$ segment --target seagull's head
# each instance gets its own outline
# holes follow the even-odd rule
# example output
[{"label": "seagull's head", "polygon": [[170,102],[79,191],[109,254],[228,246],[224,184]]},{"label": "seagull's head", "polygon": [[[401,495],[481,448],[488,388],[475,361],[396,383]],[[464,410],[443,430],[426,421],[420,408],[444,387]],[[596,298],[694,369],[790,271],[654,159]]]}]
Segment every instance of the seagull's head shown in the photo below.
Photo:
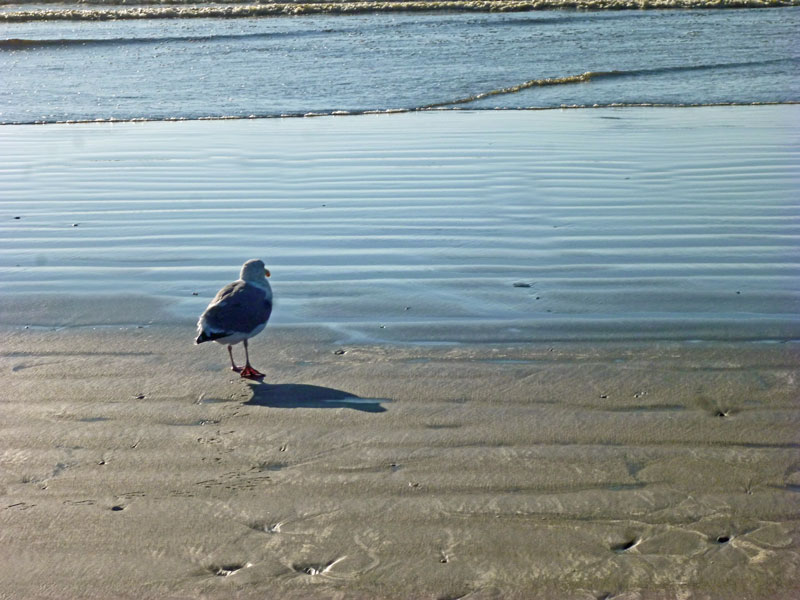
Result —
[{"label": "seagull's head", "polygon": [[266,278],[270,276],[270,272],[265,266],[264,262],[259,259],[251,259],[244,263],[241,270],[240,278],[244,281],[263,284],[266,283]]}]

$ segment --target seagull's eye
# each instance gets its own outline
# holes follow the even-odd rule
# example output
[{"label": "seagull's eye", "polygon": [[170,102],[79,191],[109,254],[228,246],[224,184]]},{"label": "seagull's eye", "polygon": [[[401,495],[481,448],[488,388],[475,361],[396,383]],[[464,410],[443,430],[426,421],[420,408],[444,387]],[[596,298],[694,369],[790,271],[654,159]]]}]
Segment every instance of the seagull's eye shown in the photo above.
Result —
[{"label": "seagull's eye", "polygon": [[266,277],[270,277],[271,274],[269,270],[267,269],[265,269],[265,275]]}]

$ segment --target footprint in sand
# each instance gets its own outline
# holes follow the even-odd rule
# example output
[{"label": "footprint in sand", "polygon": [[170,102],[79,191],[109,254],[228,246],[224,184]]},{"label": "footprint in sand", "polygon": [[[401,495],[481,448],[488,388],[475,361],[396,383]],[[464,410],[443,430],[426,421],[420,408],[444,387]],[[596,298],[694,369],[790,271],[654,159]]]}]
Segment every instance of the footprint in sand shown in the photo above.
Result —
[{"label": "footprint in sand", "polygon": [[214,575],[220,577],[228,577],[247,567],[251,566],[250,563],[228,563],[220,565],[212,565],[208,567],[208,571]]},{"label": "footprint in sand", "polygon": [[622,543],[611,546],[611,550],[618,554],[623,553],[627,551],[634,547],[638,544],[640,540],[638,538],[634,538],[629,540]]},{"label": "footprint in sand", "polygon": [[345,559],[347,556],[343,556],[326,563],[293,563],[291,566],[294,571],[298,573],[313,576],[326,574],[338,563]]},{"label": "footprint in sand", "polygon": [[283,522],[258,522],[254,522],[248,523],[248,526],[255,531],[271,534],[276,534],[281,533],[281,529],[284,524]]}]

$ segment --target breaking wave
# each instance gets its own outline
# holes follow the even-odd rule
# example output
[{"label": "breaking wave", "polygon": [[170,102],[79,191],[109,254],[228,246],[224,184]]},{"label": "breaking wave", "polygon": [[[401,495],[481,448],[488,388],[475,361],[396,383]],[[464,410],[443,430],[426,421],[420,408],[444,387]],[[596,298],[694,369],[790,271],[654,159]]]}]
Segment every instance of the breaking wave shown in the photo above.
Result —
[{"label": "breaking wave", "polygon": [[17,10],[16,6],[0,13],[0,22],[57,21],[87,21],[165,19],[275,17],[321,14],[358,14],[382,12],[523,12],[541,10],[605,10],[765,8],[800,5],[800,0],[532,0],[397,0],[385,2],[375,0],[330,2],[247,4],[236,2],[218,2],[212,5],[201,5],[175,0],[140,0],[133,6],[127,5],[124,0],[115,0],[111,2],[97,2],[103,7],[57,8]]},{"label": "breaking wave", "polygon": [[[477,93],[466,97],[456,98],[410,107],[351,110],[330,109],[306,112],[255,113],[247,115],[222,115],[157,117],[143,116],[128,118],[112,118],[18,121],[0,121],[0,125],[21,124],[112,122],[178,121],[191,120],[226,120],[336,116],[347,116],[371,114],[384,114],[438,110],[458,110],[468,105],[490,97],[512,94],[531,88],[586,83],[599,80],[698,71],[720,71],[745,67],[750,68],[785,63],[799,63],[800,58],[787,58],[774,60],[666,67],[626,70],[592,71],[567,76],[533,79],[515,85]],[[790,100],[770,102],[647,103],[625,102],[533,106],[505,107],[468,106],[468,110],[543,110],[648,106],[659,107],[685,107],[796,104],[800,102]],[[103,40],[7,40],[0,42],[0,48],[5,48],[7,44],[41,44],[120,43],[117,39]],[[222,36],[213,36],[217,39]]]},{"label": "breaking wave", "polygon": [[729,63],[702,65],[676,66],[630,70],[590,71],[577,75],[529,80],[516,85],[475,94],[467,97],[438,102],[425,105],[419,108],[421,110],[467,104],[475,102],[489,97],[516,93],[529,88],[581,83],[585,83],[594,80],[633,77],[670,73],[700,71],[712,71],[777,64],[788,62],[800,62],[800,59],[787,58],[761,61]]}]

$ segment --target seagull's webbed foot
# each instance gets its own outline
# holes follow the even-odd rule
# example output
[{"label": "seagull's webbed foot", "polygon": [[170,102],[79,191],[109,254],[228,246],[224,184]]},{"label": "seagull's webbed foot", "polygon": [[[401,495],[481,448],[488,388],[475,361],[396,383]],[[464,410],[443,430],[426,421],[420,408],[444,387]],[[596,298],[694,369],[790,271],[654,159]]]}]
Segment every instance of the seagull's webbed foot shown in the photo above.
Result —
[{"label": "seagull's webbed foot", "polygon": [[231,368],[231,370],[237,373],[241,373],[243,371],[243,367],[232,365]]},{"label": "seagull's webbed foot", "polygon": [[251,366],[249,360],[248,343],[247,339],[244,339],[243,343],[245,351],[246,361],[245,367],[241,370],[240,374],[242,378],[257,379],[261,379],[265,376]]},{"label": "seagull's webbed foot", "polygon": [[241,377],[251,379],[262,379],[264,376],[264,374],[258,371],[248,364],[243,368],[240,372]]}]

